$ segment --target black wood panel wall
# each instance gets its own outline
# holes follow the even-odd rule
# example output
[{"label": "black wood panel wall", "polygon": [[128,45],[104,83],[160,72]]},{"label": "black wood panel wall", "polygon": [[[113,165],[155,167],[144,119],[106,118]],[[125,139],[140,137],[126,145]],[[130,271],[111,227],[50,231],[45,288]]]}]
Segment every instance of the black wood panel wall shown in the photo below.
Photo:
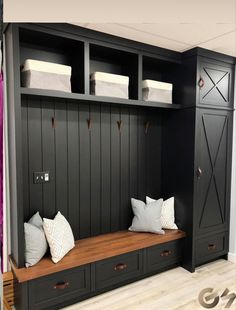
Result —
[{"label": "black wood panel wall", "polygon": [[[129,198],[134,197],[144,200],[146,195],[158,198],[161,194],[162,117],[161,112],[131,107],[120,107],[110,104],[104,105],[84,103],[76,104],[66,100],[36,98],[29,96],[23,96],[22,101],[23,177],[24,199],[24,216],[26,220],[38,210],[42,216],[53,218],[58,210],[68,219],[71,225],[76,239],[129,228],[132,218],[132,211]],[[43,184],[33,184],[33,172],[50,171],[50,182]],[[54,117],[54,127],[52,121]]]}]

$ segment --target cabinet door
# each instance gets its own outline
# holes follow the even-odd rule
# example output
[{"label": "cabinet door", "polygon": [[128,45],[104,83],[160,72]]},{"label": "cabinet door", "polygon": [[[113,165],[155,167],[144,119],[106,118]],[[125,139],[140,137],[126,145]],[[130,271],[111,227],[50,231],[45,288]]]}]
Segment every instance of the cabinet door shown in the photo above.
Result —
[{"label": "cabinet door", "polygon": [[199,105],[210,105],[228,107],[233,107],[232,83],[233,82],[232,69],[231,65],[220,65],[209,62],[201,61],[199,67],[199,72],[200,74],[198,83],[199,89]]},{"label": "cabinet door", "polygon": [[196,163],[195,161],[196,176],[194,204],[195,216],[194,215],[195,230],[198,235],[219,230],[228,230],[229,212],[231,168],[231,150],[232,112],[215,110],[201,109],[197,110],[197,120],[196,149]]}]

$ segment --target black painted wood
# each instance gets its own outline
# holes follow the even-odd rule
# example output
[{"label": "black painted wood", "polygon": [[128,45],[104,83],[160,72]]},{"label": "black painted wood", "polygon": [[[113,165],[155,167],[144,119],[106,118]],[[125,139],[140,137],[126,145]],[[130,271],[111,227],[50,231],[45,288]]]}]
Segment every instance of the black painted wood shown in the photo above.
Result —
[{"label": "black painted wood", "polygon": [[196,232],[198,235],[217,230],[227,230],[229,223],[228,212],[226,211],[230,209],[229,202],[226,198],[229,191],[231,166],[229,157],[227,155],[229,151],[230,154],[230,145],[232,144],[230,132],[232,130],[231,117],[231,112],[211,110],[199,110],[197,113],[197,126],[198,130],[196,136],[196,146],[199,151],[196,164],[196,169],[201,169],[201,175],[195,175],[196,185],[195,203],[196,213],[195,222],[196,220]]},{"label": "black painted wood", "polygon": [[[162,150],[162,114],[157,114],[155,110],[149,113],[139,111],[133,108],[124,107],[120,108],[112,105],[93,105],[85,104],[75,105],[68,100],[61,102],[46,98],[32,97],[28,96],[22,104],[22,128],[24,128],[24,136],[23,151],[26,155],[23,160],[24,168],[23,176],[24,182],[25,215],[23,220],[27,220],[38,210],[43,217],[53,218],[58,210],[70,221],[76,239],[129,228],[132,218],[130,197],[145,199],[146,193],[155,198],[160,198],[162,185],[161,174]],[[50,177],[50,182],[43,184],[33,184],[33,173],[39,171],[49,171]]]}]

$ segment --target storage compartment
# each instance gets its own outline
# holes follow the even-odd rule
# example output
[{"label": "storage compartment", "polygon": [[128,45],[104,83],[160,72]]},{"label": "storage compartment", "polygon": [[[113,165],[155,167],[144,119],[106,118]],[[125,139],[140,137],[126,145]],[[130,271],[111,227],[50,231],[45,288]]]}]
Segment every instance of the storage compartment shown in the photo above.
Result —
[{"label": "storage compartment", "polygon": [[233,107],[233,101],[232,103],[233,96],[231,87],[232,81],[232,69],[231,65],[224,64],[224,66],[209,62],[202,61],[200,64],[200,74],[198,82],[199,94],[199,103],[205,105],[223,106],[228,107]]},{"label": "storage compartment", "polygon": [[22,68],[22,87],[57,90],[67,92],[71,92],[71,67],[59,64],[55,64],[53,63],[29,59],[25,61],[25,62]]},{"label": "storage compartment", "polygon": [[157,271],[166,266],[178,263],[182,260],[182,254],[183,244],[181,240],[176,240],[148,248],[147,251],[147,270],[148,272]]},{"label": "storage compartment", "polygon": [[172,92],[173,86],[171,83],[167,83],[151,80],[143,80],[142,83],[142,92],[143,100],[146,101],[154,101],[172,104]]},{"label": "storage compartment", "polygon": [[[69,39],[61,36],[53,35],[47,33],[41,32],[20,28],[20,62],[21,68],[27,59],[42,61],[69,66],[72,68],[71,77],[71,91],[77,93],[84,93],[84,44],[81,42],[73,39]],[[55,80],[54,83],[58,83]]]},{"label": "storage compartment", "polygon": [[103,96],[107,96],[128,99],[128,93],[129,77],[121,75],[107,73],[101,72],[96,72],[92,74],[91,73],[90,80],[91,93],[92,95]]},{"label": "storage compartment", "polygon": [[196,263],[198,264],[203,263],[220,256],[226,254],[228,250],[228,234],[226,233],[222,233],[220,234],[216,234],[199,239],[196,242]]},{"label": "storage compartment", "polygon": [[140,250],[108,259],[97,262],[95,266],[96,270],[95,272],[96,282],[96,289],[100,289],[123,282],[130,279],[134,279],[142,274],[143,270],[142,265],[142,251]]},{"label": "storage compartment", "polygon": [[[167,61],[160,59],[152,57],[147,56],[143,56],[143,74],[142,79],[143,81],[148,80],[148,82],[143,82],[142,85],[144,100],[155,101],[166,103],[180,103],[182,102],[177,102],[177,98],[181,98],[179,93],[182,88],[180,79],[181,75],[181,71],[180,64],[178,63]],[[172,87],[170,86],[166,88],[166,85],[160,83],[155,85],[154,82],[162,82],[172,84]],[[171,96],[170,90],[172,90],[172,94]],[[149,83],[149,80],[154,81]]]},{"label": "storage compartment", "polygon": [[56,274],[40,278],[29,282],[29,309],[42,309],[49,308],[52,306],[60,304],[61,302],[82,296],[90,292],[90,265],[86,265],[81,267],[57,273]]},{"label": "storage compartment", "polygon": [[[96,72],[101,72],[108,73],[125,76],[129,78],[129,90],[128,88],[129,99],[138,99],[138,55],[128,52],[91,44],[90,47],[90,75]],[[89,93],[93,94],[93,88],[91,88]],[[112,89],[109,96],[113,97]],[[114,91],[114,97],[116,95]]]}]

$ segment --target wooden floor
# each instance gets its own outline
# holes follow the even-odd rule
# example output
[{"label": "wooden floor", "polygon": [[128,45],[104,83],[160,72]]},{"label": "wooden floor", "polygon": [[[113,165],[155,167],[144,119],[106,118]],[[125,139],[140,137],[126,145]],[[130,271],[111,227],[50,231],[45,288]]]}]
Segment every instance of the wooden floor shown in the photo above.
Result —
[{"label": "wooden floor", "polygon": [[[126,309],[133,310],[159,310],[193,310],[197,309],[201,310],[205,309],[198,304],[198,295],[201,290],[205,288],[212,288],[221,295],[223,291],[227,288],[232,292],[236,293],[236,264],[223,260],[219,260],[200,267],[192,274],[180,267],[148,278],[122,287],[120,288],[87,300],[63,309],[66,310],[122,310]],[[223,309],[227,301],[220,301],[218,305],[212,309],[216,310]],[[230,308],[232,310],[236,309],[236,298]]]}]

